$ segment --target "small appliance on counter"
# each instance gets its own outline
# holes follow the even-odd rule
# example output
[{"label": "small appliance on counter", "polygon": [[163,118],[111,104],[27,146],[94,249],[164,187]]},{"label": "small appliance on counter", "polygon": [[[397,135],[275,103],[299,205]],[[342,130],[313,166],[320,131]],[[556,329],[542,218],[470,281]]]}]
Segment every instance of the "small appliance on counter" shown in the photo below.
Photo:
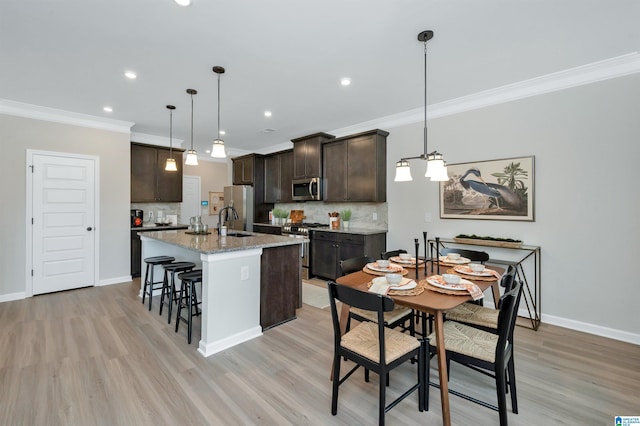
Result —
[{"label": "small appliance on counter", "polygon": [[142,227],[144,219],[144,215],[143,210],[137,209],[131,209],[131,227]]}]

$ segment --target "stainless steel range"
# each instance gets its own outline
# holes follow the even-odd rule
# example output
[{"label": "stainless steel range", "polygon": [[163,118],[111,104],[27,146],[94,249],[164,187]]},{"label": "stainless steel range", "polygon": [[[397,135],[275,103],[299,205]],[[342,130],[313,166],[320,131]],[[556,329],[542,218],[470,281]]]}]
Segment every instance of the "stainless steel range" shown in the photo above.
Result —
[{"label": "stainless steel range", "polygon": [[[282,226],[282,234],[294,238],[309,238],[309,229],[328,228],[329,224],[313,223],[288,223]],[[309,279],[310,273],[309,271],[310,267],[310,245],[308,242],[301,244],[302,272],[302,279]]]}]

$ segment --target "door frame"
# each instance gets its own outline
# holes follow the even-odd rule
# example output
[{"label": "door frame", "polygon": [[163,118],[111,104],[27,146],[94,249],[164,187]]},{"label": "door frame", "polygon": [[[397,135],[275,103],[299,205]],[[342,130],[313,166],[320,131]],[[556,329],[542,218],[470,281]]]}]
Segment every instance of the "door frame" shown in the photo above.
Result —
[{"label": "door frame", "polygon": [[26,149],[26,165],[25,169],[26,177],[26,209],[25,226],[26,230],[25,277],[25,297],[33,297],[33,278],[32,274],[33,266],[33,231],[31,221],[33,214],[33,173],[32,169],[34,156],[39,155],[68,158],[73,159],[92,160],[94,164],[94,204],[95,208],[94,212],[95,216],[94,235],[94,268],[93,287],[99,283],[99,255],[100,227],[100,195],[99,191],[100,185],[99,176],[100,178],[99,156],[73,153]]}]

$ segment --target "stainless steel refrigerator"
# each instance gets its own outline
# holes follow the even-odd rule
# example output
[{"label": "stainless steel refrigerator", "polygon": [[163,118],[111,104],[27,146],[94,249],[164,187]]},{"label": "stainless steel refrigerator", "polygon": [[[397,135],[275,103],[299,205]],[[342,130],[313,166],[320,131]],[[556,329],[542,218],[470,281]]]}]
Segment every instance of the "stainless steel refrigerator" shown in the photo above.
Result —
[{"label": "stainless steel refrigerator", "polygon": [[225,210],[221,218],[222,224],[227,226],[228,229],[253,231],[254,205],[253,186],[235,185],[224,187],[224,205],[233,207],[238,214],[238,219],[234,220],[230,209]]}]

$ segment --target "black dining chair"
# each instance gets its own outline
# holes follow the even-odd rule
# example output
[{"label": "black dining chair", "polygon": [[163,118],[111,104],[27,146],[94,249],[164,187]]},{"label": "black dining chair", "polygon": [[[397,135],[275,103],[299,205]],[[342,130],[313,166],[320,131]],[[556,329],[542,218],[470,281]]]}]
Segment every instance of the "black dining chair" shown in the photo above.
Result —
[{"label": "black dining chair", "polygon": [[483,251],[479,251],[463,249],[455,248],[440,248],[440,255],[445,256],[450,253],[458,253],[462,257],[464,257],[474,262],[482,263],[483,264],[489,260],[489,254]]},{"label": "black dining chair", "polygon": [[399,256],[399,254],[403,253],[407,253],[407,251],[403,249],[397,249],[399,250],[395,250],[383,252],[382,251],[380,259],[381,258],[386,260],[392,258],[390,257],[395,257]]},{"label": "black dining chair", "polygon": [[[394,301],[387,296],[362,291],[330,281],[328,287],[334,335],[334,345],[331,413],[336,416],[337,410],[339,388],[358,368],[362,367],[379,375],[379,405],[378,409],[379,425],[384,425],[386,413],[418,389],[418,408],[420,412],[428,409],[428,388],[429,366],[427,354],[428,340],[424,338],[419,339],[384,326],[384,314],[394,310]],[[417,382],[390,404],[386,405],[386,394],[387,380],[389,372],[402,364],[417,357]],[[374,312],[377,317],[377,322],[362,322],[342,335],[340,320],[336,301],[364,310]],[[342,357],[355,363],[354,367],[341,378],[340,374]]]},{"label": "black dining chair", "polygon": [[[514,355],[513,332],[522,291],[522,284],[519,280],[515,282],[510,291],[504,294],[501,298],[498,320],[498,329],[497,334],[492,333],[454,321],[445,321],[443,328],[446,353],[447,370],[450,374],[450,360],[458,363],[495,379],[498,407],[449,388],[450,393],[499,412],[500,425],[504,426],[508,424],[506,401],[507,386],[510,394],[513,413],[518,414]],[[436,343],[434,335],[430,335],[430,351],[434,352]]]},{"label": "black dining chair", "polygon": [[[498,319],[500,306],[502,298],[498,301],[495,309],[468,302],[462,304],[446,312],[446,319],[463,323],[493,333],[497,333],[498,327]],[[516,269],[510,265],[508,269],[502,276],[500,282],[500,286],[504,288],[505,293],[509,292],[513,287],[516,281],[515,276]]]}]

